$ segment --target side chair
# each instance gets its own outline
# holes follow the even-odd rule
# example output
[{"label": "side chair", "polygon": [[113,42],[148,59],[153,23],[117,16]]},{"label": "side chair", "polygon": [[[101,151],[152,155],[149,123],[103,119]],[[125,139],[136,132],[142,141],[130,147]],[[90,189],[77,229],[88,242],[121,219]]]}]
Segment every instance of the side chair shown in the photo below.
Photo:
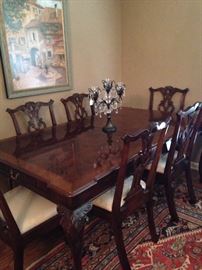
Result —
[{"label": "side chair", "polygon": [[[200,181],[202,184],[202,150],[201,152],[199,162],[199,171]],[[198,130],[200,134],[201,137],[202,135],[202,116],[201,114],[200,125],[199,130]]]},{"label": "side chair", "polygon": [[63,103],[68,121],[81,120],[85,119],[86,117],[94,115],[94,111],[93,106],[85,106],[85,100],[89,104],[88,94],[80,93],[82,94],[76,93],[66,98],[62,98],[61,101]]},{"label": "side chair", "polygon": [[[139,209],[146,206],[148,218],[148,224],[152,239],[155,243],[158,241],[153,214],[153,201],[152,197],[155,178],[156,169],[160,156],[164,140],[164,137],[167,130],[170,119],[166,122],[162,122],[161,125],[157,125],[151,130],[142,130],[134,134],[123,136],[123,147],[119,171],[115,186],[93,200],[93,209],[96,214],[106,219],[110,222],[115,238],[116,245],[120,262],[123,269],[127,270],[131,269],[127,258],[127,254],[124,245],[122,230],[122,220]],[[142,178],[146,167],[152,161],[152,166],[147,178],[147,179]],[[133,167],[130,174],[128,174],[128,164],[132,161]],[[131,150],[133,150],[133,157],[131,161]],[[155,141],[156,147],[154,147],[154,137],[158,141]],[[158,132],[158,140],[157,137],[157,130]]]},{"label": "side chair", "polygon": [[13,251],[14,257],[14,270],[23,270],[23,265],[24,249],[26,244],[37,235],[40,235],[44,232],[51,230],[59,225],[59,217],[57,213],[57,207],[55,204],[32,191],[22,186],[19,186],[3,194],[0,190],[0,237],[2,241],[9,245]]},{"label": "side chair", "polygon": [[[185,100],[187,94],[189,90],[188,88],[184,89],[181,89],[170,86],[165,86],[167,87],[162,87],[154,89],[155,88],[150,87],[149,90],[150,92],[149,109],[151,111],[157,110],[163,113],[171,114],[174,112],[176,112],[183,109],[184,108]],[[159,95],[163,98],[157,106],[157,108],[154,107],[154,96],[158,95],[156,94],[161,94]],[[174,99],[178,94],[180,98],[180,99],[178,104],[175,104]]]},{"label": "side chair", "polygon": [[202,151],[201,153],[199,163],[199,169],[200,181],[202,184]]},{"label": "side chair", "polygon": [[[156,177],[164,184],[166,196],[171,217],[171,221],[178,222],[179,219],[176,210],[174,199],[174,185],[176,178],[184,172],[185,173],[187,186],[189,197],[189,202],[194,205],[197,201],[194,190],[192,181],[191,166],[191,157],[194,144],[197,133],[200,123],[200,119],[202,116],[202,103],[196,103],[183,111],[178,112],[176,118],[176,122],[174,127],[174,131],[172,136],[172,140],[168,142],[170,145],[167,153],[162,153],[157,168],[157,173]],[[146,168],[149,169],[150,165]]]},{"label": "side chair", "polygon": [[13,122],[16,132],[17,135],[21,135],[22,133],[19,122],[19,117],[17,117],[17,114],[21,112],[21,114],[22,112],[27,120],[27,131],[30,132],[42,129],[46,127],[46,123],[40,115],[40,111],[42,107],[48,107],[52,124],[52,126],[56,126],[56,122],[55,115],[53,109],[53,105],[54,101],[50,100],[49,102],[28,102],[13,109],[7,108],[7,110],[6,110],[10,115],[13,121]]}]

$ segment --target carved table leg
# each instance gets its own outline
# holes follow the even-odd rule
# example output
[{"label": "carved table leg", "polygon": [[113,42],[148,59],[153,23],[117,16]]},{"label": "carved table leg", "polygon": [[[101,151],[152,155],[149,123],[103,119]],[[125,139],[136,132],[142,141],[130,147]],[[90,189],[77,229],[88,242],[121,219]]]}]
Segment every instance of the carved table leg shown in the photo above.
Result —
[{"label": "carved table leg", "polygon": [[81,261],[82,257],[83,237],[83,232],[85,224],[88,219],[87,214],[92,208],[92,203],[90,202],[73,211],[70,210],[62,206],[58,206],[58,212],[61,217],[61,219],[60,223],[63,229],[65,236],[66,243],[67,243],[70,248],[72,253],[74,269],[77,270],[81,270],[82,268]]}]

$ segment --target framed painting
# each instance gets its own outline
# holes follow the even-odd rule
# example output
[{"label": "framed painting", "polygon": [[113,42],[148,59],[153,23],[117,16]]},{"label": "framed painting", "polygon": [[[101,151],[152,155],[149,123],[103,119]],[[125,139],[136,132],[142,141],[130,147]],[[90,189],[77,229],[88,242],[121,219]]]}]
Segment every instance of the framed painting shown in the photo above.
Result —
[{"label": "framed painting", "polygon": [[48,93],[69,90],[72,86],[70,64],[70,53],[68,43],[68,33],[69,31],[67,14],[68,10],[67,4],[68,0],[0,0],[0,16],[1,34],[0,38],[1,54],[1,58],[7,94],[7,98],[14,98]]}]

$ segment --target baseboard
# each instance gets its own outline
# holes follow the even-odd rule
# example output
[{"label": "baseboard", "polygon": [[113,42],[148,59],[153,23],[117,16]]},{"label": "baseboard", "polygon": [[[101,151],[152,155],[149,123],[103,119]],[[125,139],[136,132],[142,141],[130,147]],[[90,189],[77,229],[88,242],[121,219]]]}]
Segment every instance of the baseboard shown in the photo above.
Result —
[{"label": "baseboard", "polygon": [[193,162],[192,160],[191,165],[191,169],[194,170],[198,171],[199,169],[199,163],[197,162]]}]

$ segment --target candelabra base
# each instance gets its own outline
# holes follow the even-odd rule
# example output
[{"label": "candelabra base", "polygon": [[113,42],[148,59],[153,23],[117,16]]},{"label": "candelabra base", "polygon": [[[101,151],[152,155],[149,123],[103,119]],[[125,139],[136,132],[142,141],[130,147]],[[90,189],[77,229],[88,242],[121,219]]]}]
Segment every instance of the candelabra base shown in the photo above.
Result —
[{"label": "candelabra base", "polygon": [[113,125],[113,123],[111,121],[111,115],[109,114],[107,114],[107,121],[106,125],[102,128],[102,131],[108,134],[108,133],[112,133],[116,132],[117,129],[115,125]]},{"label": "candelabra base", "polygon": [[115,126],[109,127],[107,126],[106,128],[106,126],[102,128],[102,131],[106,133],[112,133],[116,132],[117,128]]}]

